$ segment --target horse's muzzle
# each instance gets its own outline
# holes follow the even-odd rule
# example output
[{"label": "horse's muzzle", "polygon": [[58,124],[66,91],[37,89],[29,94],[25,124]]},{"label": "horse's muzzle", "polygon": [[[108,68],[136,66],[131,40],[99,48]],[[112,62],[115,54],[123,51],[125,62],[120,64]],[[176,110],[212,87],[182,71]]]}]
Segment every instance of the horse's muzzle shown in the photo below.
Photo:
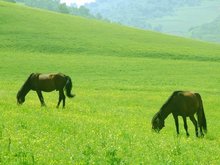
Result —
[{"label": "horse's muzzle", "polygon": [[23,104],[23,102],[21,102],[17,101],[17,105],[19,106]]}]

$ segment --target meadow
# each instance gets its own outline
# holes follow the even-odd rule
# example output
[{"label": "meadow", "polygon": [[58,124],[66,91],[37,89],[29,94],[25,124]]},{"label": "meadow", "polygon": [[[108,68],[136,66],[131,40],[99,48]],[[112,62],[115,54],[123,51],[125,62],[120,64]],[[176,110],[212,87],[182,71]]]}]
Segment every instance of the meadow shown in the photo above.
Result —
[{"label": "meadow", "polygon": [[[119,25],[111,24],[29,8],[0,1],[0,59],[0,164],[126,164],[219,164],[220,143],[219,120],[220,95],[219,91],[220,45],[207,43],[124,27]],[[175,125],[171,115],[165,121],[165,128],[158,134],[151,131],[151,119],[174,90],[191,90],[199,92],[203,99],[208,128],[208,134],[203,138],[196,138],[193,124],[188,120],[190,137],[186,137],[181,118],[180,120],[180,135],[176,136]],[[41,107],[36,93],[32,91],[26,97],[26,102],[21,106],[16,105],[16,93],[27,78],[31,72],[61,72],[71,76],[73,83],[73,92],[77,96],[73,99],[66,99],[66,109],[55,108],[58,98],[58,92],[43,93],[47,107]]]}]

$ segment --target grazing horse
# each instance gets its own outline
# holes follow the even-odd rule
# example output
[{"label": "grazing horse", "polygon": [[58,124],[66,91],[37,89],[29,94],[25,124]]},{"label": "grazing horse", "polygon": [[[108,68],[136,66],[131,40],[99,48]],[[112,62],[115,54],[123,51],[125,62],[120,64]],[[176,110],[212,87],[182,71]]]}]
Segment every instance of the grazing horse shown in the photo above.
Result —
[{"label": "grazing horse", "polygon": [[[186,131],[186,135],[189,136],[187,123],[185,118],[189,117],[195,127],[196,136],[198,137],[198,125],[200,129],[200,135],[204,137],[203,130],[207,133],[207,129],[206,120],[201,97],[199,93],[190,92],[186,91],[175,91],[164,104],[161,108],[160,111],[155,114],[152,120],[152,129],[153,129],[158,132],[165,126],[164,124],[164,120],[166,119],[168,115],[172,113],[173,116],[175,121],[176,129],[177,134],[179,134],[179,127],[178,116],[182,116],[184,123],[184,127]],[[197,114],[198,124],[194,116],[195,112]]]},{"label": "grazing horse", "polygon": [[76,95],[72,95],[71,92],[72,86],[72,82],[70,77],[63,74],[62,73],[50,74],[32,73],[25,82],[17,94],[17,103],[20,104],[24,103],[25,101],[25,97],[30,90],[36,91],[38,96],[41,103],[41,106],[45,106],[44,97],[43,99],[42,91],[46,92],[50,92],[54,90],[60,91],[59,92],[59,98],[57,106],[57,109],[59,106],[61,101],[63,101],[63,109],[65,106],[65,102],[64,87],[66,90],[66,95],[70,98],[74,97]]}]

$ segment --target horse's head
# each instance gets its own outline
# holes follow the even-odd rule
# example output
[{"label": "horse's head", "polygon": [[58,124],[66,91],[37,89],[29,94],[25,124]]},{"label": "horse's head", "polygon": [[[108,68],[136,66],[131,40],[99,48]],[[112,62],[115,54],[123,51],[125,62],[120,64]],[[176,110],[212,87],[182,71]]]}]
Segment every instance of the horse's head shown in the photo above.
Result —
[{"label": "horse's head", "polygon": [[160,113],[159,113],[155,114],[155,115],[152,120],[152,129],[156,131],[157,132],[159,132],[165,125],[164,124],[164,120],[162,118]]},{"label": "horse's head", "polygon": [[20,105],[18,104],[23,104],[25,101],[25,97],[21,95],[21,94],[20,90],[17,95],[17,104]]}]

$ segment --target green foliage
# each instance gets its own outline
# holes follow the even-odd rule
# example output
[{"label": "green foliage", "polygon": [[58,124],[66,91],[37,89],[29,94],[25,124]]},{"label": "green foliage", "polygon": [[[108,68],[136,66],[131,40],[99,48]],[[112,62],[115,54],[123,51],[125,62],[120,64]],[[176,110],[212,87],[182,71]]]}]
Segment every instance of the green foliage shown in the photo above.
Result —
[{"label": "green foliage", "polygon": [[59,11],[62,13],[67,13],[65,14],[69,13],[69,10],[67,6],[65,5],[67,4],[62,3],[64,4],[59,4]]},{"label": "green foliage", "polygon": [[2,0],[4,1],[13,3],[17,3],[16,2],[15,0]]},{"label": "green foliage", "polygon": [[[92,15],[88,9],[83,6],[82,6],[78,8],[75,6],[67,6],[66,3],[61,3],[60,0],[16,0],[17,2],[22,3],[28,6],[35,7],[43,9],[45,9],[58,12],[60,13],[71,14],[80,16],[90,18],[96,18],[96,17]],[[99,17],[97,17],[97,19],[102,19]]]},{"label": "green foliage", "polygon": [[22,3],[28,6],[35,7],[39,8],[46,9],[54,11],[60,12],[60,6],[63,6],[63,4],[60,4],[60,0],[16,0],[16,2],[21,3]]},{"label": "green foliage", "polygon": [[[219,57],[220,45],[211,44],[127,28],[122,26],[84,19],[67,15],[49,12],[16,5],[0,1],[0,48],[0,131],[0,164],[112,164],[219,164],[219,123],[220,110],[218,112],[220,95],[219,90],[220,86],[218,77],[220,64]],[[208,126],[208,133],[205,137],[200,139],[195,137],[194,128],[190,121],[188,121],[190,137],[186,137],[182,122],[180,120],[180,137],[176,136],[174,122],[171,115],[166,121],[165,127],[159,135],[151,131],[151,119],[172,92],[178,89],[198,91],[202,95]],[[35,92],[31,92],[27,95],[25,105],[17,106],[15,97],[18,90],[31,72],[62,72],[70,76],[73,81],[73,91],[77,95],[73,100],[66,98],[66,109],[55,109],[58,97],[58,92],[43,93],[47,107],[42,108]]]}]

